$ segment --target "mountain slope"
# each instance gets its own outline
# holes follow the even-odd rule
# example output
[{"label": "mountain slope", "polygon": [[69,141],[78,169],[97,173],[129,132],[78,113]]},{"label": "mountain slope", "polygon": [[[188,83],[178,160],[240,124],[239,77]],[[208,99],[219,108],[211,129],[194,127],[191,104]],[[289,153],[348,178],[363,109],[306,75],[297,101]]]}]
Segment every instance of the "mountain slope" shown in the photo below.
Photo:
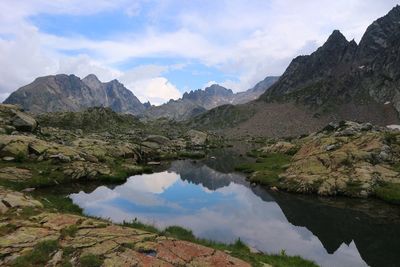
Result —
[{"label": "mountain slope", "polygon": [[203,113],[208,110],[227,104],[241,104],[249,102],[256,99],[264,92],[275,82],[277,81],[279,77],[273,76],[268,76],[254,87],[244,92],[235,93],[231,90],[216,84],[211,85],[203,90],[201,89],[184,93],[181,99],[176,100],[172,100],[167,103],[160,106],[151,107],[144,112],[144,117],[157,118],[164,117],[176,120],[185,120]]},{"label": "mountain slope", "polygon": [[[324,44],[309,56],[298,56],[290,64],[283,75],[256,101],[230,108],[229,115],[225,110],[215,109],[194,118],[191,122],[194,127],[204,128],[217,126],[216,121],[223,121],[225,125],[234,125],[222,130],[224,134],[236,136],[241,135],[282,136],[306,134],[319,129],[331,121],[349,120],[358,121],[368,121],[378,125],[399,124],[400,98],[400,7],[396,6],[385,16],[377,20],[370,25],[358,45],[355,41],[349,41],[336,29]],[[239,113],[251,110],[253,115],[236,123]]]},{"label": "mountain slope", "polygon": [[375,21],[369,26],[358,45],[353,41],[348,42],[339,31],[335,30],[324,45],[311,55],[298,57],[293,60],[279,81],[260,97],[268,102],[293,100],[314,108],[326,107],[352,101],[361,104],[375,102],[382,104],[389,102],[400,112],[400,7],[396,6],[385,16]]},{"label": "mountain slope", "polygon": [[145,107],[136,97],[133,93],[116,80],[105,83],[100,82],[95,75],[91,74],[81,80],[80,78],[74,75],[59,74],[37,78],[36,80],[12,93],[4,102],[10,104],[18,104],[26,110],[35,113],[63,111],[78,111],[90,107],[98,106],[109,107],[117,112],[136,114],[144,111]]}]

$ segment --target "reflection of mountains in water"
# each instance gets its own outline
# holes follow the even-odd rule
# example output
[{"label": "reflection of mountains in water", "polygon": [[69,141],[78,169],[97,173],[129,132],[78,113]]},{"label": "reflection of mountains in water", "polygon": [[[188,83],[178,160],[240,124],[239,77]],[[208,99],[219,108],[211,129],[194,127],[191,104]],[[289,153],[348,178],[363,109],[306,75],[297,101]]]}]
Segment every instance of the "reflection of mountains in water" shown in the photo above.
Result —
[{"label": "reflection of mountains in water", "polygon": [[[223,173],[215,170],[209,167],[201,162],[195,162],[187,160],[182,161],[176,161],[171,164],[170,171],[174,171],[180,175],[181,179],[192,183],[206,187],[207,189],[215,191],[216,190],[223,187],[228,186],[232,183],[243,185],[250,188],[250,184],[249,183],[244,176],[238,173]],[[275,201],[264,188],[258,187],[251,188],[252,191],[264,201]]]},{"label": "reflection of mountains in water", "polygon": [[243,184],[247,185],[248,183],[242,175],[235,173],[222,173],[215,170],[207,166],[200,162],[195,162],[188,160],[182,160],[173,162],[169,170],[175,172],[179,174],[182,180],[188,181],[197,185],[201,184],[205,187],[213,191],[219,188],[227,186],[232,182],[239,184]]},{"label": "reflection of mountains in water", "polygon": [[[342,243],[350,244],[353,239],[363,260],[369,265],[373,267],[378,266],[399,266],[400,260],[400,240],[399,207],[383,206],[372,207],[376,213],[381,211],[382,208],[391,209],[388,214],[392,213],[397,219],[391,220],[370,216],[363,212],[354,210],[349,207],[335,207],[325,204],[316,198],[307,198],[305,197],[278,193],[272,195],[278,204],[291,224],[305,227],[318,237],[328,253],[332,254],[339,248]],[[378,205],[371,202],[363,203],[365,209],[365,205]]]}]

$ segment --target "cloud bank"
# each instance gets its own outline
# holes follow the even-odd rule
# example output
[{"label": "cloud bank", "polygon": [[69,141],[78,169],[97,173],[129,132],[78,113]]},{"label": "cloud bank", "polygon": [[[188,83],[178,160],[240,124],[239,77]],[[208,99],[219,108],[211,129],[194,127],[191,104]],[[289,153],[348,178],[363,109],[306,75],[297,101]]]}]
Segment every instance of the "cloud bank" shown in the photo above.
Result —
[{"label": "cloud bank", "polygon": [[[268,75],[280,75],[293,57],[299,54],[308,54],[324,42],[334,29],[340,29],[348,39],[359,41],[367,26],[374,20],[388,12],[398,1],[351,0],[325,1],[310,0],[306,1],[284,0],[255,1],[227,0],[216,1],[140,0],[133,1],[121,0],[78,1],[74,0],[38,0],[28,1],[2,0],[0,4],[1,15],[0,20],[0,97],[4,98],[17,88],[30,82],[38,76],[60,73],[73,73],[82,77],[94,72],[102,81],[118,78],[143,101],[159,104],[179,97],[184,89],[197,89],[209,81],[214,80],[236,91],[246,90]],[[193,78],[178,73],[187,67],[188,60],[218,73],[220,77],[230,76],[217,81],[212,75],[206,80],[191,84],[194,88],[178,88],[179,81]],[[106,31],[95,27],[87,30],[86,21],[103,22],[106,15],[110,30]],[[70,21],[78,23],[75,29],[64,30]],[[122,20],[120,24],[113,22]]]}]

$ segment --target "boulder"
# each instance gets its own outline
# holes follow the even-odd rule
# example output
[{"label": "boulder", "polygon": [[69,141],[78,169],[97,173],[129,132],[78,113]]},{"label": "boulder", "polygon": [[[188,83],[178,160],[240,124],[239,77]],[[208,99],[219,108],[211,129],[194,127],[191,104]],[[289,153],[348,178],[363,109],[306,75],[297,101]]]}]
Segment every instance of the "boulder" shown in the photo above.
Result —
[{"label": "boulder", "polygon": [[37,121],[32,117],[28,115],[25,113],[15,110],[13,110],[14,114],[15,114],[13,118],[12,119],[12,125],[19,131],[27,132],[31,132],[35,131],[38,125]]},{"label": "boulder", "polygon": [[193,130],[189,130],[186,135],[187,135],[188,138],[192,145],[199,146],[203,146],[206,144],[207,138],[208,137],[207,133],[191,129]]},{"label": "boulder", "polygon": [[171,141],[170,139],[164,136],[158,135],[150,135],[146,137],[144,141],[146,141],[156,143],[165,146],[165,145],[169,145]]}]

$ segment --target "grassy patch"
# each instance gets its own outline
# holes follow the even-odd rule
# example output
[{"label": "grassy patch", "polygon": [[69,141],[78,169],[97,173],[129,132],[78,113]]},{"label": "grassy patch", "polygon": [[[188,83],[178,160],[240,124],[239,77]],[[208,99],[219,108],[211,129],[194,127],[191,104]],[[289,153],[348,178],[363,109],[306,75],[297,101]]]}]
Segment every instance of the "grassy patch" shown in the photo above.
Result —
[{"label": "grassy patch", "polygon": [[133,222],[123,222],[123,224],[121,225],[134,228],[153,233],[160,233],[160,230],[155,227],[155,226],[147,224],[145,224],[139,221],[135,220],[131,221]]},{"label": "grassy patch", "polygon": [[45,209],[54,210],[59,211],[57,212],[68,213],[77,214],[81,215],[83,212],[81,208],[73,203],[71,199],[65,196],[61,195],[45,194],[47,195],[39,195],[38,198],[42,203],[44,205]]},{"label": "grassy patch", "polygon": [[102,266],[103,262],[103,261],[98,255],[88,254],[89,255],[82,256],[80,259],[80,266],[83,267],[98,267]]},{"label": "grassy patch", "polygon": [[246,163],[236,166],[234,170],[250,174],[249,181],[265,185],[276,185],[278,182],[279,176],[285,169],[288,163],[290,162],[291,156],[283,154],[279,154],[275,153],[275,154],[262,155],[262,157],[258,157],[256,162],[250,163]]},{"label": "grassy patch", "polygon": [[179,226],[168,226],[162,233],[163,235],[172,237],[183,240],[189,241],[193,241],[196,239],[194,235],[191,230],[186,229]]},{"label": "grassy patch", "polygon": [[77,226],[75,225],[71,225],[69,226],[64,228],[60,230],[61,237],[68,237],[66,236],[74,237],[78,231],[79,230]]},{"label": "grassy patch", "polygon": [[124,166],[122,161],[117,161],[111,166],[112,173],[109,175],[104,175],[99,177],[98,180],[105,181],[103,182],[118,183],[125,182],[128,177],[145,173],[152,173],[153,171],[151,167],[147,166],[135,166],[135,168],[131,168]]},{"label": "grassy patch", "polygon": [[4,235],[9,234],[15,231],[18,227],[16,225],[12,224],[5,224],[7,225],[0,226],[0,236],[6,236]]},{"label": "grassy patch", "polygon": [[381,186],[376,189],[376,193],[377,197],[388,202],[396,204],[400,204],[400,184],[396,183],[388,183],[386,184]]},{"label": "grassy patch", "polygon": [[17,267],[40,266],[45,266],[47,262],[51,259],[51,254],[57,250],[59,248],[58,243],[56,240],[47,240],[49,241],[44,241],[39,243],[34,247],[32,251],[28,252],[28,253],[17,258],[16,258],[12,264],[13,267]]}]

